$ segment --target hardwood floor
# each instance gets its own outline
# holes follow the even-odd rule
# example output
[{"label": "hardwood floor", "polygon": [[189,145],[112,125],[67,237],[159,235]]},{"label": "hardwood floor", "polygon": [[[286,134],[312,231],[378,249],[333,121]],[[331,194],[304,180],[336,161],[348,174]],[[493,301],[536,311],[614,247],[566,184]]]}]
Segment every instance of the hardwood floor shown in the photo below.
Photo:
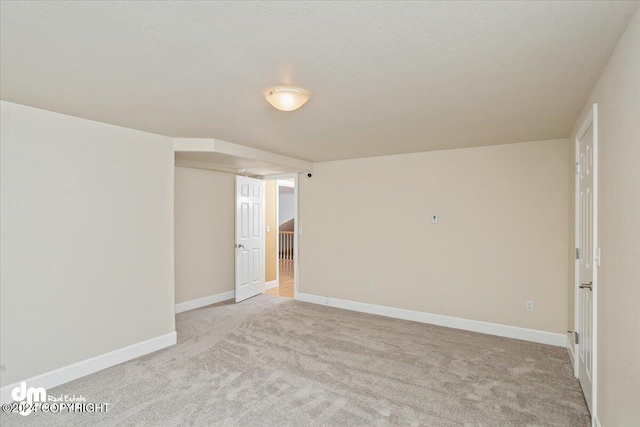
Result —
[{"label": "hardwood floor", "polygon": [[280,260],[279,282],[279,286],[277,287],[266,290],[265,293],[271,295],[275,295],[283,297],[293,298],[294,294],[294,273],[293,260]]}]

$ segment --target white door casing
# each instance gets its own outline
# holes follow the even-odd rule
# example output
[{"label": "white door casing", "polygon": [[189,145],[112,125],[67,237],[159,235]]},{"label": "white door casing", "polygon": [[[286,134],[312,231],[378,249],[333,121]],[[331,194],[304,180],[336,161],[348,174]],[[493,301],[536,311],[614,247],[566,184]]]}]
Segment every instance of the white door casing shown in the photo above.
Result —
[{"label": "white door casing", "polygon": [[[278,191],[278,183],[281,180],[293,179],[294,197],[294,260],[294,299],[297,299],[298,289],[298,282],[299,278],[298,274],[299,268],[299,236],[301,234],[302,229],[299,225],[299,211],[298,207],[299,193],[299,177],[297,173],[290,174],[286,173],[284,174],[277,174],[264,177],[265,180],[276,180],[276,191]],[[276,239],[276,254],[278,254],[280,250],[279,245],[279,239]],[[279,260],[278,260],[276,269],[278,283],[279,281]],[[278,213],[280,208],[276,204],[277,225],[279,222]],[[279,204],[279,197],[276,198]],[[277,230],[279,232],[279,224]]]},{"label": "white door casing", "polygon": [[265,260],[264,214],[265,200],[265,184],[262,180],[241,176],[236,176],[236,217],[235,230],[236,236],[235,243],[235,301],[239,302],[264,292],[265,284],[264,268]]},{"label": "white door casing", "polygon": [[576,290],[576,328],[577,336],[576,353],[576,373],[584,393],[585,399],[594,420],[596,413],[596,372],[597,332],[596,328],[597,306],[597,269],[600,256],[597,241],[597,104],[594,104],[592,110],[585,120],[576,136]]}]

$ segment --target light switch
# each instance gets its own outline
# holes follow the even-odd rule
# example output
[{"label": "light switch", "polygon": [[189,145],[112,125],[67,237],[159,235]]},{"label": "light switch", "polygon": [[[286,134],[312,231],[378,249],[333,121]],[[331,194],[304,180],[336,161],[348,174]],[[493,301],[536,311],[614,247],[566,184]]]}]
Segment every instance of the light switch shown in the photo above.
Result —
[{"label": "light switch", "polygon": [[437,213],[433,213],[435,214],[432,214],[431,220],[432,224],[437,224],[439,220],[438,214]]}]

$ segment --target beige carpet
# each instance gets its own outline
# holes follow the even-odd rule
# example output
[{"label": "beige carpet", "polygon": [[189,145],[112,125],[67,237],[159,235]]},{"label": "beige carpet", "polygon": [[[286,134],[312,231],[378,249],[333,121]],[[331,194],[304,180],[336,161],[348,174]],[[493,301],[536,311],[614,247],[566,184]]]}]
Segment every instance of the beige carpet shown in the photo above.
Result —
[{"label": "beige carpet", "polygon": [[589,426],[589,417],[577,380],[573,377],[565,349],[319,306],[265,294],[239,304],[225,303],[179,314],[177,318],[178,345],[142,358],[122,364],[50,390],[49,394],[83,394],[90,402],[111,402],[109,414],[32,414],[26,417],[2,413],[2,425],[84,426],[88,425],[149,426],[370,426],[393,425],[450,426]]}]

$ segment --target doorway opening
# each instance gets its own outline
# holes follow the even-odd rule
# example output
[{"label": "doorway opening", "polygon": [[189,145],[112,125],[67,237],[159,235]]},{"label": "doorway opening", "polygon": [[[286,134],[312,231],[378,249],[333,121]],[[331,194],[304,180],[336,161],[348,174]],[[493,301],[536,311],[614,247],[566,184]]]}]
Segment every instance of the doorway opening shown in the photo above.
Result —
[{"label": "doorway opening", "polygon": [[296,177],[291,177],[284,177],[266,182],[265,220],[266,252],[265,279],[265,293],[294,299],[295,293],[297,254],[297,198]]}]

